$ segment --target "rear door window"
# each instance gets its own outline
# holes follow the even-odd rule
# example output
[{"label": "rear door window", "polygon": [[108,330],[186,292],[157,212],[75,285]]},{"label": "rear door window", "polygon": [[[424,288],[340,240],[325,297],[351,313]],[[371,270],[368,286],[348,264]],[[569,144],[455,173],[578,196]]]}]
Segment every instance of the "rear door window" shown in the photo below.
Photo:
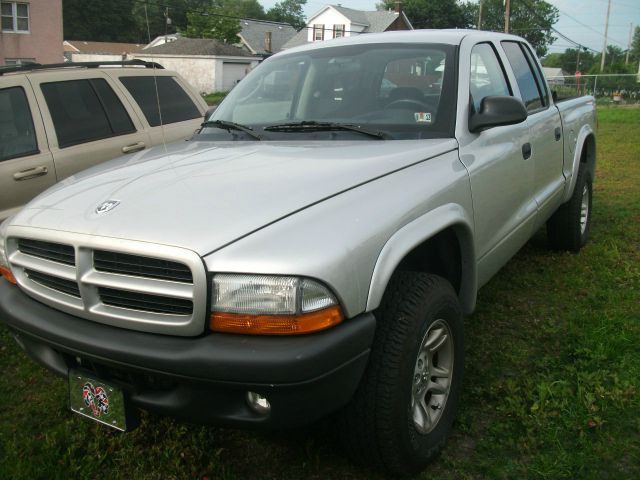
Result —
[{"label": "rear door window", "polygon": [[532,68],[518,42],[504,41],[502,45],[515,75],[518,86],[519,87],[523,102],[529,112],[537,110],[545,106],[542,96],[534,75]]},{"label": "rear door window", "polygon": [[34,126],[27,98],[23,88],[19,87],[12,87],[10,88],[0,89],[0,161],[26,156],[38,153],[37,143]]},{"label": "rear door window", "polygon": [[[119,78],[141,109],[150,126],[154,127],[161,125],[161,118],[163,124],[175,123],[202,117],[201,113],[190,97],[174,78],[166,76],[153,77],[149,76],[142,76],[128,77],[124,76]],[[156,81],[157,83],[157,96],[156,93]]]},{"label": "rear door window", "polygon": [[53,122],[60,149],[61,148],[124,134],[136,131],[134,126],[124,107],[105,79],[83,79],[77,80],[43,83],[41,88]]}]

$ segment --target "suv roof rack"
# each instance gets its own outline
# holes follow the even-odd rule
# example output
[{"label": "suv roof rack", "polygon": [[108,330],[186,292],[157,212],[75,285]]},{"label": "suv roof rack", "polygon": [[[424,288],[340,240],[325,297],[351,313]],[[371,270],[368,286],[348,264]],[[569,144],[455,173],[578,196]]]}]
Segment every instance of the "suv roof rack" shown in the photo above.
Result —
[{"label": "suv roof rack", "polygon": [[69,62],[53,64],[48,64],[30,63],[25,65],[0,67],[0,76],[7,73],[28,71],[49,69],[78,67],[91,68],[97,68],[103,66],[120,66],[124,67],[129,66],[143,66],[147,68],[165,69],[162,65],[154,62],[149,62],[139,59],[131,59],[133,60],[113,61],[77,62]]}]

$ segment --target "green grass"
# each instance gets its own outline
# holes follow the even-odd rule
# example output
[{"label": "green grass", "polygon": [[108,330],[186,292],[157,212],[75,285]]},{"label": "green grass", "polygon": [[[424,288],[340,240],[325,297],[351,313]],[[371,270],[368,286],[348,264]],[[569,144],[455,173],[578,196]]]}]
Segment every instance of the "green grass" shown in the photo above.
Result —
[{"label": "green grass", "polygon": [[229,92],[214,92],[203,96],[204,99],[209,106],[217,105],[222,102],[222,101],[226,96]]},{"label": "green grass", "polygon": [[[640,136],[640,109],[600,109],[599,113],[598,156],[591,243],[577,255],[547,251],[543,231],[539,232],[479,294],[477,312],[466,320],[467,349],[466,372],[461,409],[452,437],[442,455],[420,478],[640,479]],[[382,478],[367,470],[348,463],[333,443],[329,423],[291,432],[251,432],[180,424],[169,419],[143,414],[141,427],[127,435],[114,432],[68,413],[66,383],[28,360],[4,328],[0,329],[0,478],[119,478],[180,479],[184,478],[259,479],[340,478],[359,479]]]}]

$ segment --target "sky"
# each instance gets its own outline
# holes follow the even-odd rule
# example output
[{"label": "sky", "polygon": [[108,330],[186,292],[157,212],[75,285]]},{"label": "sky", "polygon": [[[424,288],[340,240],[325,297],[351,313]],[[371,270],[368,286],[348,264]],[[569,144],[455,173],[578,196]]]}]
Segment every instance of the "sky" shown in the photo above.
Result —
[{"label": "sky", "polygon": [[[571,39],[596,51],[602,51],[604,40],[605,21],[608,0],[546,0],[560,10],[559,20],[555,25],[556,29]],[[636,26],[640,26],[640,0],[611,0],[611,7],[608,36],[610,45],[614,45],[626,50],[628,44],[630,23]],[[342,6],[362,10],[375,10],[376,0],[340,0],[325,2],[321,0],[307,0],[305,12],[308,16],[312,15],[329,3],[340,3]],[[559,38],[554,43],[549,52],[561,52],[572,45],[564,39]],[[267,9],[279,0],[260,0]],[[514,2],[519,0],[510,0]]]}]

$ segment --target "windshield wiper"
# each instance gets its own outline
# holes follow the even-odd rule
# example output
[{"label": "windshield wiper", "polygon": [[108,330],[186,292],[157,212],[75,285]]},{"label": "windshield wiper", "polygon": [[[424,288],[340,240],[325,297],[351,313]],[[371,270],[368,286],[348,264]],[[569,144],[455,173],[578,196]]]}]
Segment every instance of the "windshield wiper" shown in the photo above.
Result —
[{"label": "windshield wiper", "polygon": [[240,131],[244,133],[257,140],[262,140],[263,137],[255,132],[254,132],[252,128],[233,122],[226,121],[222,120],[210,120],[202,123],[201,127],[205,128],[212,127],[216,128],[225,129],[229,131],[234,130]]},{"label": "windshield wiper", "polygon": [[352,124],[333,122],[301,121],[302,122],[297,122],[278,124],[264,127],[265,131],[297,132],[300,131],[322,131],[341,130],[358,132],[369,136],[384,140],[392,138],[388,134],[378,131],[369,130],[358,125]]}]

